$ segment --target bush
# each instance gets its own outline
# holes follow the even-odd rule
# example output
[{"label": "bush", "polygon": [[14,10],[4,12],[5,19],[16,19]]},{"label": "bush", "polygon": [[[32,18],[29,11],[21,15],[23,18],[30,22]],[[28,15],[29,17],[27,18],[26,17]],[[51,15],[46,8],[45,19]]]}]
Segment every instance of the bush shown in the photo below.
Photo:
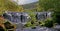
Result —
[{"label": "bush", "polygon": [[26,27],[30,27],[31,25],[30,21],[29,23],[28,21],[27,24],[23,25]]},{"label": "bush", "polygon": [[49,28],[53,27],[53,21],[49,19],[48,18],[45,22],[44,26],[49,27]]}]

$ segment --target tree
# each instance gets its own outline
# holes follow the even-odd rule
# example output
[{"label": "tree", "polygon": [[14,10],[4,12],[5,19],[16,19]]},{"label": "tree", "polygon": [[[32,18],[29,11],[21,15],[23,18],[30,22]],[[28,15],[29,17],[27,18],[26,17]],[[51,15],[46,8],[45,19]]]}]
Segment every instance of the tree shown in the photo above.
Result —
[{"label": "tree", "polygon": [[54,12],[52,17],[54,21],[56,21],[59,25],[60,23],[60,19],[59,21],[60,17],[60,13],[59,15],[60,11],[60,0],[39,0],[39,5],[44,8],[42,9],[46,11],[52,11],[48,9],[53,9],[53,13]]},{"label": "tree", "polygon": [[22,11],[23,7],[22,9],[22,6],[17,5],[17,3],[15,2],[10,1],[12,0],[0,0],[0,14],[2,14],[4,10],[5,11],[13,11],[18,12]]},{"label": "tree", "polygon": [[41,12],[43,9],[39,4],[38,2],[36,5],[35,11],[36,9],[37,12]]}]

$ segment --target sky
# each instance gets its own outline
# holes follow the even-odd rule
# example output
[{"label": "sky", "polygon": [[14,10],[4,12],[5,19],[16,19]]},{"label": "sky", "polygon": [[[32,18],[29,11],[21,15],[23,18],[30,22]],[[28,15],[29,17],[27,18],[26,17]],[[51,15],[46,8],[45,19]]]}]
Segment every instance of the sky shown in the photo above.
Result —
[{"label": "sky", "polygon": [[16,2],[17,2],[18,5],[22,5],[35,2],[39,0],[20,0],[16,1],[18,0],[12,0]]}]

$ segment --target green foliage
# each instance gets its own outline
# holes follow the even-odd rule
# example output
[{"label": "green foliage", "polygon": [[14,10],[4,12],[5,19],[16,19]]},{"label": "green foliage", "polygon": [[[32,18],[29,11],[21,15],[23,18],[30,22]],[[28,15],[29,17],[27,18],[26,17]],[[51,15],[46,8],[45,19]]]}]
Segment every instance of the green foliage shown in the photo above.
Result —
[{"label": "green foliage", "polygon": [[44,26],[45,22],[44,21],[40,21],[40,25],[39,23],[40,26]]},{"label": "green foliage", "polygon": [[51,19],[47,19],[45,22],[44,26],[49,27],[49,28],[53,27],[53,23],[54,24],[52,20]]},{"label": "green foliage", "polygon": [[54,3],[55,5],[54,1],[56,0],[39,0],[40,6],[44,8],[43,9],[47,11],[49,9],[54,8]]},{"label": "green foliage", "polygon": [[58,10],[60,6],[59,7],[60,3],[60,0],[39,0],[40,6],[44,8],[44,10],[55,9],[56,10],[57,9]]},{"label": "green foliage", "polygon": [[26,27],[30,27],[35,26],[35,22],[36,20],[34,12],[30,12],[30,14],[29,14],[31,18],[30,19],[27,23],[28,24],[25,24]]},{"label": "green foliage", "polygon": [[23,25],[26,27],[30,27],[31,25],[30,21],[29,23],[28,21],[27,24]]},{"label": "green foliage", "polygon": [[17,5],[16,2],[12,2],[11,0],[0,0],[0,14],[1,14],[5,11],[10,11],[19,12],[23,11],[23,8],[22,7]]},{"label": "green foliage", "polygon": [[[46,11],[52,11],[53,10],[53,13],[54,11],[52,18],[53,18],[53,22],[54,21],[59,24],[60,24],[60,19],[59,21],[60,17],[60,0],[39,0],[39,5]],[[52,10],[48,10],[51,9],[52,9]]]},{"label": "green foliage", "polygon": [[31,18],[31,21],[36,21],[35,14],[34,12],[30,12],[30,14],[29,14]]},{"label": "green foliage", "polygon": [[42,12],[43,10],[43,9],[39,4],[38,2],[36,5],[38,7],[35,8],[36,12]]}]

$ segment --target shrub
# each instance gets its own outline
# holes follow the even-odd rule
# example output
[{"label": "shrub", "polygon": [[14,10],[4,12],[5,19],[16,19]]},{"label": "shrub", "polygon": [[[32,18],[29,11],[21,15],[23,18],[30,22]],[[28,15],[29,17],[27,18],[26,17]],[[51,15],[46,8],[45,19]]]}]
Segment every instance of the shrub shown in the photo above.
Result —
[{"label": "shrub", "polygon": [[23,25],[26,27],[30,27],[31,25],[30,21],[29,23],[28,21],[27,24]]},{"label": "shrub", "polygon": [[48,18],[45,22],[44,26],[49,27],[49,28],[53,27],[53,21],[49,19]]}]

